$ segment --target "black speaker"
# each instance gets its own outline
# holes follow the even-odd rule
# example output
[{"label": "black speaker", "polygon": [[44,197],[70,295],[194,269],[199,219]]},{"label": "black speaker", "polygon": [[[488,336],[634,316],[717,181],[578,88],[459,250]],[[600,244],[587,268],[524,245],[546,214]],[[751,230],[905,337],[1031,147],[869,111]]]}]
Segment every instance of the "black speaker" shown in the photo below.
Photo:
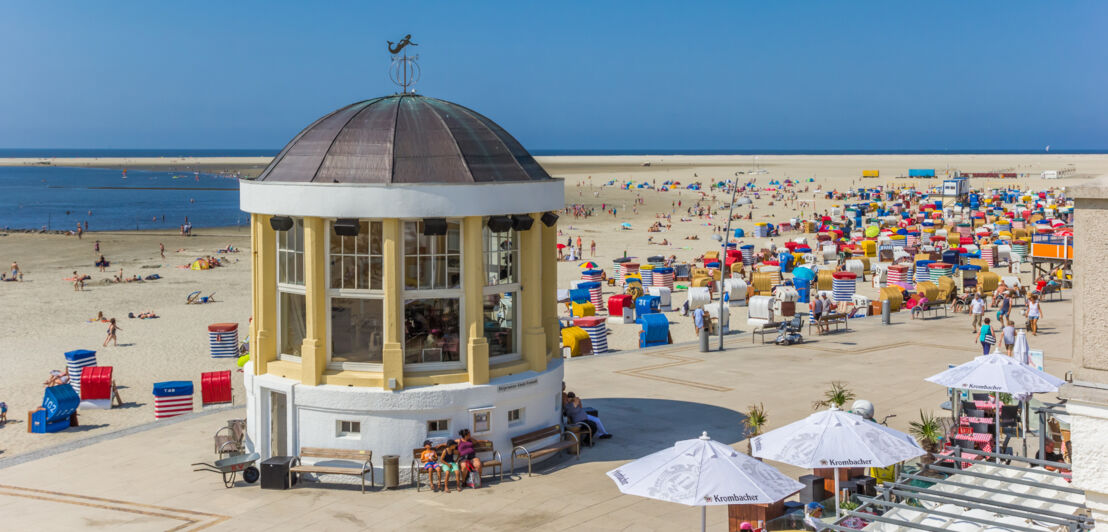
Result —
[{"label": "black speaker", "polygon": [[357,236],[360,231],[360,223],[358,219],[338,219],[333,223],[334,232],[340,236]]},{"label": "black speaker", "polygon": [[810,502],[820,502],[827,498],[824,488],[824,479],[817,475],[805,475],[798,478],[803,487],[799,494],[799,500],[802,504],[806,504]]},{"label": "black speaker", "polygon": [[443,218],[425,218],[423,221],[423,236],[432,236],[447,235],[447,221]]},{"label": "black speaker", "polygon": [[287,231],[292,228],[293,222],[292,218],[287,216],[274,216],[270,218],[271,228],[276,231]]},{"label": "black speaker", "polygon": [[532,227],[534,220],[530,215],[524,214],[519,215],[514,215],[510,216],[512,223],[512,228],[517,231],[524,231],[528,230]]},{"label": "black speaker", "polygon": [[507,216],[493,216],[488,219],[487,225],[492,232],[497,233],[503,233],[509,231],[513,225],[512,219]]},{"label": "black speaker", "polygon": [[542,223],[548,227],[553,227],[558,220],[558,216],[552,212],[545,212],[541,217]]}]

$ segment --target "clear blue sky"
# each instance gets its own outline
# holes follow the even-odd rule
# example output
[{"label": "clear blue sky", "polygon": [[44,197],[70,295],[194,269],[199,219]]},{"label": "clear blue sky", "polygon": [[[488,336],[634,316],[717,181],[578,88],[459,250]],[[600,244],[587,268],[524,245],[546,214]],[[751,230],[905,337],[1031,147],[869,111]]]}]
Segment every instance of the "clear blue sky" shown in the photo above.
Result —
[{"label": "clear blue sky", "polygon": [[353,101],[394,92],[385,42],[413,33],[424,73],[419,92],[470,106],[500,123],[531,149],[899,149],[1108,148],[1108,43],[1104,35],[1108,4],[1102,1],[756,2],[252,2],[248,1],[108,2],[42,2],[0,2],[0,148],[279,148],[313,119]]}]

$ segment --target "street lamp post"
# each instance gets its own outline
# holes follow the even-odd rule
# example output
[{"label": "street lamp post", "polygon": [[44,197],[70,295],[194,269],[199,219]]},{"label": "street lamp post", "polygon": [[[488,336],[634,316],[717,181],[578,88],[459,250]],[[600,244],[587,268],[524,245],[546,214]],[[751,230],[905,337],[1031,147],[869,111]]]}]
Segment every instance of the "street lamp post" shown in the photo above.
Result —
[{"label": "street lamp post", "polygon": [[738,187],[737,180],[738,176],[745,173],[740,171],[735,173],[732,185],[732,197],[729,206],[729,214],[725,232],[722,238],[722,253],[720,259],[720,267],[721,277],[720,282],[719,343],[719,350],[724,351],[723,325],[724,315],[724,286],[726,257],[728,249],[727,245],[729,241],[731,232],[731,223],[733,215],[733,210]]}]

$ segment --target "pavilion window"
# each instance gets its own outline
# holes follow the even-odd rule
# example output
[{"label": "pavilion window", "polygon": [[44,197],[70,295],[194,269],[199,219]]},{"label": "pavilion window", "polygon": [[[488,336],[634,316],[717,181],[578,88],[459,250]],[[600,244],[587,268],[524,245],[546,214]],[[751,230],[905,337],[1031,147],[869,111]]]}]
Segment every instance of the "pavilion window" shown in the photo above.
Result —
[{"label": "pavilion window", "polygon": [[278,342],[279,358],[300,361],[301,348],[306,334],[306,305],[304,283],[304,223],[302,218],[294,218],[294,224],[289,230],[277,232],[278,326]]},{"label": "pavilion window", "polygon": [[385,323],[383,281],[383,246],[382,225],[381,221],[361,221],[358,236],[342,236],[330,231],[328,262],[330,323],[328,328],[330,335],[329,355],[331,367],[337,369],[379,369],[375,366],[360,366],[366,364],[378,365],[382,362],[383,334]]},{"label": "pavilion window", "polygon": [[499,233],[491,231],[486,224],[483,230],[483,248],[486,285],[483,289],[483,333],[489,347],[490,363],[499,363],[519,359],[518,335],[519,311],[519,233],[514,230]]},{"label": "pavilion window", "polygon": [[408,221],[403,224],[404,277],[404,351],[406,364],[428,364],[429,369],[441,364],[451,368],[465,367],[461,355],[462,336],[461,323],[461,224],[457,221],[448,221],[446,235],[424,235],[423,221]]}]

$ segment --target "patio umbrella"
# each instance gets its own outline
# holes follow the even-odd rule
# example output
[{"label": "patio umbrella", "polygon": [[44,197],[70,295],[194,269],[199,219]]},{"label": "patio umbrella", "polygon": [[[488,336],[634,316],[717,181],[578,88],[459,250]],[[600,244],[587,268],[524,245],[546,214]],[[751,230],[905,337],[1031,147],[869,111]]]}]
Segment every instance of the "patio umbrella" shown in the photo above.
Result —
[{"label": "patio umbrella", "polygon": [[[1026,335],[1026,331],[1022,329],[1018,331],[1013,351],[1012,357],[1021,363],[1037,369],[1031,358],[1030,350]],[[1030,395],[1021,395],[1019,398],[1023,406],[1021,420],[1023,427],[1023,433],[1026,434],[1029,422],[1029,407]],[[1026,436],[1023,439],[1023,447],[1024,455],[1027,456],[1027,445]]]},{"label": "patio umbrella", "polygon": [[996,397],[996,405],[994,409],[995,435],[998,451],[1000,443],[1000,429],[999,416],[1000,410],[999,393],[1008,393],[1014,396],[1056,391],[1066,381],[1040,371],[1036,368],[995,351],[991,354],[979,356],[970,361],[925,379],[927,381],[953,388],[993,392]]},{"label": "patio umbrella", "polygon": [[817,412],[803,419],[756,437],[752,440],[753,456],[786,463],[799,467],[816,469],[823,468],[834,468],[835,481],[836,518],[839,514],[839,492],[838,469],[842,467],[885,467],[926,454],[911,436],[867,420],[857,415],[834,408]]},{"label": "patio umbrella", "polygon": [[705,431],[699,438],[679,441],[672,446],[624,465],[607,473],[623,493],[694,506],[702,506],[702,531],[706,525],[706,505],[765,504],[776,502],[802,489],[803,485],[786,476],[771,466],[736,451],[728,445],[711,440]]}]

